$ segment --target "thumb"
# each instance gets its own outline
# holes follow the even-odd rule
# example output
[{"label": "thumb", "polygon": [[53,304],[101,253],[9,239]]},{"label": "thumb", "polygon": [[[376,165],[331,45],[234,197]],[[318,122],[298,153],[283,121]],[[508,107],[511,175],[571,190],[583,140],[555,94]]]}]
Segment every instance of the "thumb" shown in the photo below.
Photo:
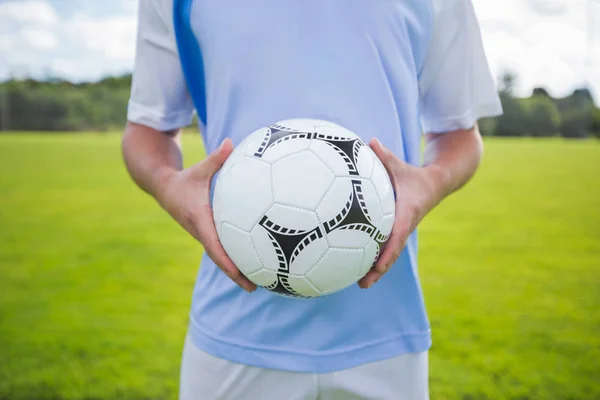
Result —
[{"label": "thumb", "polygon": [[[374,138],[370,141],[369,146],[378,158],[388,174],[393,184],[397,175],[404,165],[404,162],[397,157],[386,147],[378,140],[378,139]],[[394,191],[394,197],[395,195],[395,189]]]},{"label": "thumb", "polygon": [[390,152],[378,139],[374,138],[370,141],[369,146],[384,165],[385,166],[387,167],[389,162],[390,156]]},{"label": "thumb", "polygon": [[232,141],[228,138],[226,138],[217,149],[212,152],[201,162],[197,164],[197,170],[198,176],[207,179],[211,178],[223,165],[234,149]]}]

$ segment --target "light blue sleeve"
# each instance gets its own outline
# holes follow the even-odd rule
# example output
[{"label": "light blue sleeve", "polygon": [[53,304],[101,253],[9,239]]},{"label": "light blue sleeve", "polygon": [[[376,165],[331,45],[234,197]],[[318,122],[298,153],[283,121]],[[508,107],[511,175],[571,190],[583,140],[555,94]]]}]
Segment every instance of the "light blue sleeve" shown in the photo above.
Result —
[{"label": "light blue sleeve", "polygon": [[495,82],[490,69],[483,45],[479,23],[471,0],[434,0],[435,23],[426,58],[419,80],[420,98],[420,114],[422,130],[426,133],[439,133],[472,128],[479,118],[496,116],[503,113]]},{"label": "light blue sleeve", "polygon": [[162,131],[177,129],[189,125],[192,121],[194,110],[192,101],[184,78],[176,44],[173,25],[172,1],[164,0],[143,0],[139,2],[136,53],[132,79],[132,84],[127,113],[127,119],[132,122],[147,126]]}]

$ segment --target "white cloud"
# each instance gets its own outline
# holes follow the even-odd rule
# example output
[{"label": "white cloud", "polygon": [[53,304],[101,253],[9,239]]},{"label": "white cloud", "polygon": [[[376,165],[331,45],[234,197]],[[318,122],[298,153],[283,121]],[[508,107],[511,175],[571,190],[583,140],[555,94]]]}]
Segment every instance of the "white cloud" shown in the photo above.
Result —
[{"label": "white cloud", "polygon": [[87,49],[100,52],[108,58],[121,59],[133,62],[135,47],[135,38],[137,26],[137,20],[129,16],[118,16],[99,19],[94,19],[84,15],[77,15],[65,22],[64,33],[75,42],[79,42]]},{"label": "white cloud", "polygon": [[138,0],[121,0],[121,5],[123,9],[126,14],[133,14],[137,13],[138,5]]},{"label": "white cloud", "polygon": [[0,20],[4,19],[13,21],[38,25],[54,25],[58,23],[59,19],[56,12],[49,2],[42,0],[23,0],[25,1],[6,2],[0,3]]},{"label": "white cloud", "polygon": [[58,41],[55,36],[53,32],[47,30],[35,28],[24,30],[21,33],[23,37],[31,47],[32,49],[42,51],[50,51],[54,49],[58,46]]},{"label": "white cloud", "polygon": [[68,45],[75,50],[67,52],[60,57],[53,58],[49,64],[49,68],[57,74],[73,80],[94,80],[102,76],[112,74],[119,74],[132,70],[135,53],[135,41],[137,25],[137,19],[133,16],[120,15],[109,17],[94,19],[82,14],[77,14],[63,22],[62,34],[64,38],[68,38]]},{"label": "white cloud", "polygon": [[564,0],[527,0],[526,2],[530,9],[535,12],[546,15],[560,15],[567,11],[567,2]]},{"label": "white cloud", "polygon": [[0,51],[5,52],[8,54],[13,48],[13,43],[14,39],[12,36],[6,35],[0,35]]},{"label": "white cloud", "polygon": [[592,44],[591,66],[587,67],[588,38],[587,21],[594,18],[600,24],[600,7],[594,15],[590,15],[586,8],[585,0],[504,0],[500,2],[484,0],[473,0],[479,18],[486,50],[493,72],[498,75],[504,70],[509,69],[518,74],[519,85],[517,89],[519,95],[529,95],[533,87],[543,86],[553,95],[559,97],[570,94],[573,90],[586,84],[591,84],[597,102],[600,102],[600,57],[592,55],[600,53],[600,40]]},{"label": "white cloud", "polygon": [[[118,9],[113,12],[107,11],[103,17],[94,18],[92,14],[84,14],[86,3],[77,4],[75,14],[70,7],[68,14],[57,14],[49,3],[40,0],[32,1],[0,3],[0,50],[9,56],[0,65],[0,79],[14,74],[21,76],[29,74],[38,77],[42,77],[49,73],[75,81],[86,80],[94,80],[108,74],[120,74],[132,69],[135,47],[135,37],[137,25],[135,0],[125,0],[115,3]],[[71,5],[72,0],[63,0]]]}]

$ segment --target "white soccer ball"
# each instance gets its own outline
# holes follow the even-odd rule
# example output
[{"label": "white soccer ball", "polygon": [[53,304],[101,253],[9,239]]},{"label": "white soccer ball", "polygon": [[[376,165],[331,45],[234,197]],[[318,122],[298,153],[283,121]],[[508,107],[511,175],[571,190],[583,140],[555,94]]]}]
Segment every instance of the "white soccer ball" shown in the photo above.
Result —
[{"label": "white soccer ball", "polygon": [[381,246],[389,237],[394,219],[394,194],[388,174],[377,156],[356,134],[337,124],[320,120],[294,119],[279,122],[251,133],[233,152],[222,167],[216,180],[213,202],[214,218],[218,236],[226,252],[242,273],[257,285],[284,296],[307,298],[331,294],[349,287],[365,275],[377,260]]}]

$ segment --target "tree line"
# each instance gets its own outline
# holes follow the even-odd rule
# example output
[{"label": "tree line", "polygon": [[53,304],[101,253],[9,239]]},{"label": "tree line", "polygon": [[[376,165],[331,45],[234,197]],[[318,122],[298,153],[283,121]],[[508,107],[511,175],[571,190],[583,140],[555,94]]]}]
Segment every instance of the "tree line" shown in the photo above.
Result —
[{"label": "tree line", "polygon": [[480,121],[480,129],[484,135],[507,136],[529,136],[533,137],[560,136],[567,138],[584,138],[592,136],[600,138],[600,110],[595,104],[590,91],[586,88],[574,90],[571,95],[561,98],[553,98],[543,87],[534,88],[530,97],[515,97],[514,92],[517,76],[512,73],[505,73],[501,78],[499,93],[504,112],[503,116]]},{"label": "tree line", "polygon": [[[12,79],[0,83],[0,131],[106,131],[123,128],[126,118],[126,112],[131,83],[131,74],[120,76],[108,77],[96,82],[74,83],[56,78],[44,80],[26,79],[22,80]],[[577,89],[569,96],[561,98],[554,98],[543,88],[535,88],[529,97],[518,97],[514,95],[517,76],[511,73],[504,73],[500,81],[499,94],[505,113],[499,117],[480,120],[480,128],[483,135],[506,136],[561,136],[567,138],[584,138],[592,136],[600,138],[600,110],[595,104],[589,89]]]}]

